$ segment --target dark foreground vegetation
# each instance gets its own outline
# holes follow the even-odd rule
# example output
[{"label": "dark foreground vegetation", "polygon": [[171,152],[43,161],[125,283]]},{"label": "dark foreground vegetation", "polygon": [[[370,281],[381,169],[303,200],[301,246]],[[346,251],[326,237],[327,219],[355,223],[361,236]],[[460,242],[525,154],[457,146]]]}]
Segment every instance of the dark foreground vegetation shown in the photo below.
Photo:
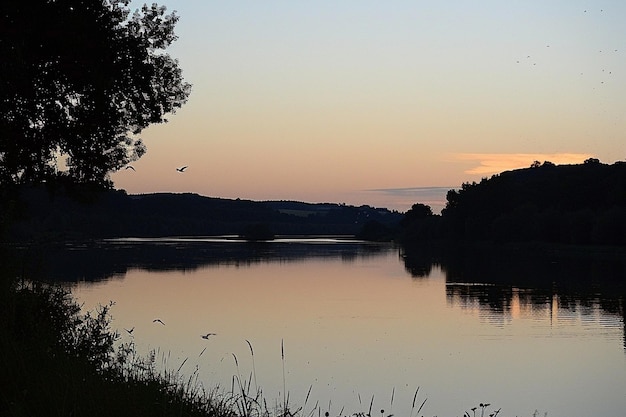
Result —
[{"label": "dark foreground vegetation", "polygon": [[79,307],[64,289],[31,281],[11,279],[6,267],[7,259],[3,256],[0,310],[0,356],[2,367],[0,374],[0,416],[71,416],[210,415],[231,415],[216,409],[224,405],[225,400],[206,401],[211,396],[178,382],[174,375],[158,375],[150,358],[142,359],[136,358],[130,345],[114,349],[117,334],[109,328],[109,306],[104,306],[94,312],[82,314]]},{"label": "dark foreground vegetation", "polygon": [[[194,374],[182,376],[176,371],[157,371],[155,353],[142,357],[137,356],[134,344],[118,344],[119,335],[110,328],[110,309],[113,304],[101,306],[95,311],[84,313],[68,292],[60,287],[18,277],[14,262],[9,259],[6,252],[0,247],[0,258],[4,261],[0,266],[0,356],[2,368],[0,375],[0,415],[17,417],[28,416],[134,416],[293,417],[330,416],[317,404],[307,406],[308,394],[304,404],[292,406],[288,400],[268,402],[262,395],[262,390],[251,390],[252,375],[247,382],[234,375],[230,392],[214,388],[207,389],[199,382]],[[337,416],[371,417],[380,413],[380,417],[391,417],[383,410],[373,410],[373,396],[367,410],[354,413],[341,410]],[[499,415],[500,411],[490,408],[490,404],[482,403],[462,415],[467,416]],[[415,393],[409,417],[424,415],[422,409],[427,399],[418,398],[419,387]]]},{"label": "dark foreground vegetation", "polygon": [[259,391],[253,391],[247,382],[237,379],[230,391],[222,390],[217,387],[206,389],[197,379],[197,375],[181,375],[176,371],[157,370],[157,358],[154,352],[144,357],[138,356],[132,343],[118,344],[119,335],[110,328],[110,309],[113,304],[101,306],[95,311],[84,313],[68,292],[61,287],[23,279],[12,279],[5,252],[0,249],[0,258],[4,260],[0,268],[0,355],[2,370],[0,374],[0,415],[16,417],[37,416],[209,416],[217,417],[286,416],[304,415],[301,408],[294,408],[287,402],[269,407]]},{"label": "dark foreground vegetation", "polygon": [[410,243],[436,240],[510,242],[538,242],[574,245],[626,245],[626,162],[617,162],[611,165],[601,163],[596,159],[589,159],[582,164],[558,166],[548,162],[541,164],[537,161],[530,168],[507,171],[476,183],[464,183],[460,190],[450,190],[447,195],[447,203],[441,215],[434,215],[428,206],[417,204],[407,212],[401,224],[400,241]]}]

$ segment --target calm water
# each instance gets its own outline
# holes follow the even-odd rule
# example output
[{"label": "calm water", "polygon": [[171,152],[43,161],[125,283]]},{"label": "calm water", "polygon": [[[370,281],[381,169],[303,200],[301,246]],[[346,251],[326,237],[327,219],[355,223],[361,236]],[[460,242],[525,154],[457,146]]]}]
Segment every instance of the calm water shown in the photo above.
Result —
[{"label": "calm water", "polygon": [[[624,337],[624,264],[615,261],[548,258],[535,262],[470,255],[437,257],[419,250],[409,253],[392,246],[331,239],[280,241],[253,246],[222,239],[165,239],[152,241],[126,240],[71,247],[53,256],[48,274],[63,276],[86,309],[114,300],[113,327],[120,330],[123,342],[132,338],[124,329],[134,328],[133,338],[141,353],[157,349],[161,362],[174,371],[187,359],[180,372],[185,375],[197,374],[206,387],[220,386],[230,389],[233,376],[239,374],[262,388],[268,402],[282,401],[285,388],[293,405],[302,405],[312,385],[307,413],[318,400],[323,412],[350,414],[368,410],[373,396],[376,415],[382,409],[397,416],[409,416],[415,390],[420,387],[416,405],[427,399],[420,415],[459,416],[480,403],[492,403],[505,416],[545,416],[626,416],[626,343]],[[199,336],[210,332],[218,334],[205,341]],[[152,322],[159,317],[166,325]]]}]

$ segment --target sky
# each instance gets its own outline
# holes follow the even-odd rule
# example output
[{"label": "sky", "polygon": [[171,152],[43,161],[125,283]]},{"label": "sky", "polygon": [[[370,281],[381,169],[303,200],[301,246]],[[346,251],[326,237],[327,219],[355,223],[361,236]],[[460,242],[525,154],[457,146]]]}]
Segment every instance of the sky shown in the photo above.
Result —
[{"label": "sky", "polygon": [[[626,9],[626,1],[415,1],[245,1],[163,0],[159,3],[180,16],[176,31],[179,38],[167,51],[178,60],[186,80],[193,85],[189,101],[163,124],[152,126],[140,133],[148,152],[130,168],[111,175],[116,187],[133,194],[159,192],[191,192],[213,197],[259,200],[290,200],[368,205],[406,211],[416,202],[430,205],[437,213],[444,205],[447,190],[511,169],[528,167],[535,160],[559,164],[580,163],[591,156],[607,164],[626,159]],[[130,8],[139,8],[142,2],[133,1]],[[182,174],[174,168],[189,166]]]}]

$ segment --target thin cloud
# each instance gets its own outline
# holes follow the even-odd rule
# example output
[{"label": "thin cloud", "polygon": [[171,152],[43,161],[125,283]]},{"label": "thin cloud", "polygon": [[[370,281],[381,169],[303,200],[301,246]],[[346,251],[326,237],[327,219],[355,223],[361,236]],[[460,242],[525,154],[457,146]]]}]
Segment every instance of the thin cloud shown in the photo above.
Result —
[{"label": "thin cloud", "polygon": [[410,209],[413,204],[420,203],[429,205],[435,213],[439,213],[446,203],[446,196],[448,191],[452,189],[457,189],[460,187],[453,187],[429,186],[427,187],[414,187],[392,188],[385,188],[364,190],[365,192],[379,194],[382,200],[387,202],[388,206],[394,207],[402,211]]},{"label": "thin cloud", "polygon": [[430,195],[442,193],[446,193],[448,190],[459,187],[441,187],[431,186],[429,187],[414,187],[396,188],[392,188],[370,189],[365,191],[385,193],[391,195],[398,195],[402,196],[411,195],[411,196],[418,195]]},{"label": "thin cloud", "polygon": [[535,161],[543,162],[548,161],[557,164],[576,164],[581,163],[585,160],[594,156],[592,154],[572,153],[555,153],[551,154],[529,153],[521,153],[507,154],[501,153],[497,154],[483,153],[458,153],[451,155],[451,158],[458,161],[476,161],[479,165],[465,171],[465,173],[477,175],[494,174],[509,170],[529,167]]}]

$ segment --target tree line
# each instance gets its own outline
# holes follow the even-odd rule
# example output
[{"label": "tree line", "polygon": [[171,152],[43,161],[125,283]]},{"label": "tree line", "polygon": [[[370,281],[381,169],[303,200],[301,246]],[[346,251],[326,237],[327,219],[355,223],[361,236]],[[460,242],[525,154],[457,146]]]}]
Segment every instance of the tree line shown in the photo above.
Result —
[{"label": "tree line", "polygon": [[49,185],[43,186],[20,186],[11,193],[4,193],[6,198],[0,201],[0,240],[11,241],[31,241],[36,240],[57,241],[123,237],[202,236],[219,235],[237,235],[254,240],[268,240],[277,235],[356,235],[368,222],[375,222],[385,229],[394,230],[403,215],[389,209],[329,203],[308,203],[289,201],[258,201],[207,197],[192,193],[158,193],[139,195],[129,195],[123,190],[95,190],[76,185]]},{"label": "tree line", "polygon": [[523,242],[534,241],[551,243],[621,245],[626,244],[626,162],[619,161],[609,166],[592,157],[581,164],[567,165],[558,165],[548,162],[535,162],[528,168],[508,171],[483,179],[479,182],[463,183],[460,189],[447,191],[447,204],[440,215],[434,215],[428,206],[417,203],[405,215],[400,225],[398,239],[406,243],[443,239],[503,242]]}]

